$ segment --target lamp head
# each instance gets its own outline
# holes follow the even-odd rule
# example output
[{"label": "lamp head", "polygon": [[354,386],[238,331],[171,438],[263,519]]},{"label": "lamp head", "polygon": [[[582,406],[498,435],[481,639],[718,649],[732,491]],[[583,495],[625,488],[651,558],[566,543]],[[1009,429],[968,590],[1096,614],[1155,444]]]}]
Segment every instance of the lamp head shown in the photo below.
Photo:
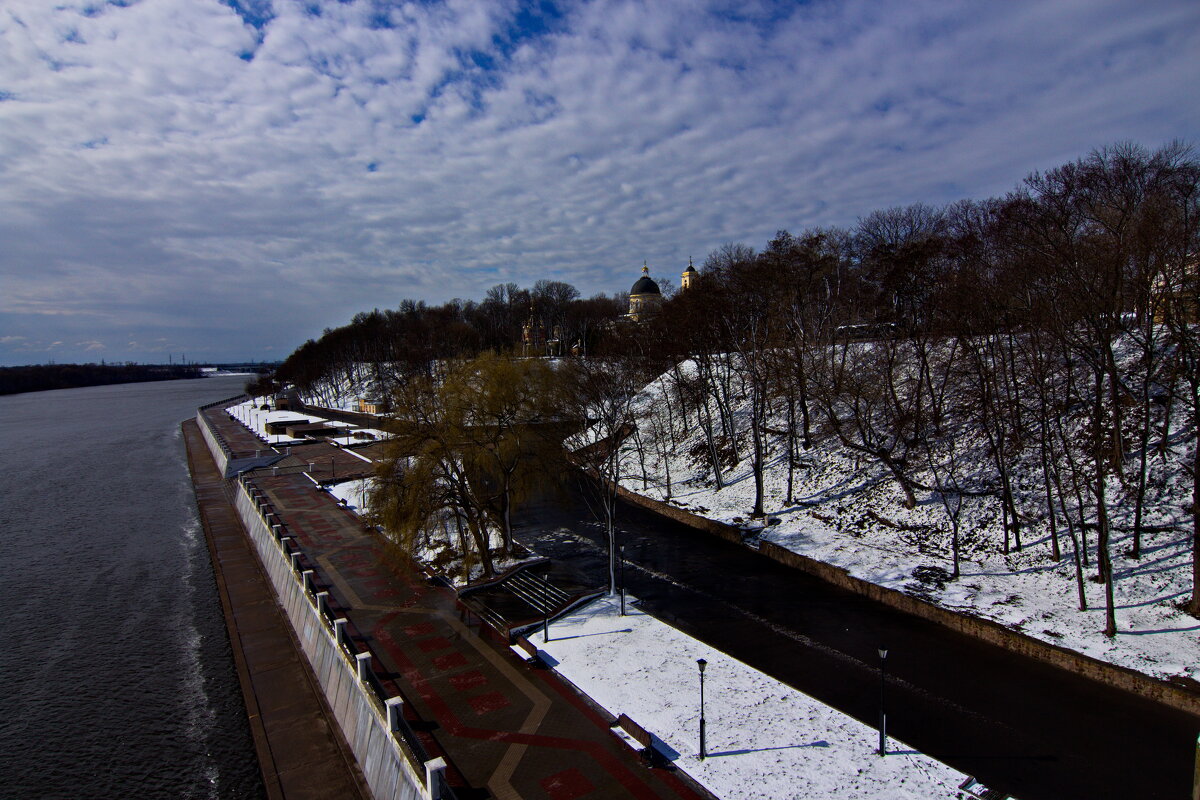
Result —
[{"label": "lamp head", "polygon": [[881,659],[885,659],[887,657],[888,651],[886,648],[879,648],[878,652]]},{"label": "lamp head", "polygon": [[700,673],[703,674],[704,671],[707,664],[707,661],[704,659],[698,659],[697,662]]}]

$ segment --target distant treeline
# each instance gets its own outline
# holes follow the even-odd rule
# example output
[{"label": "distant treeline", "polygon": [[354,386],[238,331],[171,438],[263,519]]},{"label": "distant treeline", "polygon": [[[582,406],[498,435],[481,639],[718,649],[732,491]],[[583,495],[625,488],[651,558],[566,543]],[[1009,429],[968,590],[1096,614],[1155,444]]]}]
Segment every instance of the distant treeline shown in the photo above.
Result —
[{"label": "distant treeline", "polygon": [[56,364],[0,368],[0,395],[89,386],[166,380],[199,378],[204,375],[198,366],[162,365]]}]

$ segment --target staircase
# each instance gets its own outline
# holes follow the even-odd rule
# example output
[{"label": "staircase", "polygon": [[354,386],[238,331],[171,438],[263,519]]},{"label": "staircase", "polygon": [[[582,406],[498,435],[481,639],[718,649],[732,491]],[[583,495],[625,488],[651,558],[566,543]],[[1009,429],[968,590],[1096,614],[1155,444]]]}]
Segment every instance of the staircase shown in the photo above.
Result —
[{"label": "staircase", "polygon": [[460,601],[492,627],[506,635],[515,628],[534,622],[545,617],[553,617],[564,610],[581,597],[580,592],[572,593],[557,586],[535,570],[545,565],[536,565],[517,571],[494,583],[465,589],[460,594]]},{"label": "staircase", "polygon": [[552,584],[545,578],[527,570],[523,570],[512,574],[498,585],[532,606],[539,615],[551,615],[568,604],[571,599],[570,595]]}]

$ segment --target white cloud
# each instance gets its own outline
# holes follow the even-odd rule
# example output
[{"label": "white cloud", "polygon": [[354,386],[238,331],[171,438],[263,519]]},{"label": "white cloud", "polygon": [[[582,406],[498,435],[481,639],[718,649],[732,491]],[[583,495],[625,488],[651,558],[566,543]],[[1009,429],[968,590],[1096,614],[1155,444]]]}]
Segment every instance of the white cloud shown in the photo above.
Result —
[{"label": "white cloud", "polygon": [[[0,14],[0,257],[0,320],[30,338],[99,341],[110,328],[133,325],[143,342],[165,334],[189,351],[251,355],[270,345],[284,351],[364,308],[395,305],[403,298],[479,297],[494,281],[562,278],[589,292],[625,289],[644,259],[665,276],[727,239],[761,245],[777,228],[849,223],[877,207],[1001,193],[1026,174],[1123,138],[1155,146],[1175,137],[1195,139],[1200,121],[1189,80],[1200,65],[1200,7],[1187,2],[1021,2],[960,6],[931,2],[697,3],[567,2],[541,33],[521,31],[517,3],[272,2],[270,20],[258,30],[218,0],[146,0],[126,7],[10,0]],[[255,2],[246,16],[257,20],[269,6]]]}]

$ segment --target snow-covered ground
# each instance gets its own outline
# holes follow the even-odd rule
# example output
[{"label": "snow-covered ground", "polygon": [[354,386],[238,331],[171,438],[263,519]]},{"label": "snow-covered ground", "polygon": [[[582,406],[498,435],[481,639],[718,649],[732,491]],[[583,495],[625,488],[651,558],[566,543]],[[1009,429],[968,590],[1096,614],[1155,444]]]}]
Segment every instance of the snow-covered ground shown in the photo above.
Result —
[{"label": "snow-covered ground", "polygon": [[386,439],[389,434],[379,429],[363,428],[343,421],[322,419],[311,414],[282,410],[263,410],[264,401],[261,397],[230,406],[226,409],[229,414],[269,444],[299,444],[310,440],[292,438],[284,434],[268,434],[266,429],[267,423],[294,421],[309,421],[345,431],[335,436],[329,436],[328,440],[345,446]]},{"label": "snow-covered ground", "polygon": [[[786,460],[778,440],[768,442],[770,455],[765,476],[765,511],[777,523],[761,531],[761,539],[846,570],[858,578],[916,595],[947,608],[992,620],[1036,638],[1162,679],[1181,677],[1200,681],[1200,621],[1179,610],[1191,591],[1190,522],[1183,508],[1189,498],[1188,477],[1172,464],[1155,466],[1158,488],[1145,523],[1160,528],[1144,534],[1142,559],[1128,557],[1132,509],[1114,504],[1112,554],[1116,579],[1114,591],[1118,636],[1104,637],[1104,585],[1085,581],[1089,610],[1080,612],[1070,540],[1061,530],[1062,559],[1054,561],[1045,523],[1025,523],[1025,548],[1005,554],[1000,551],[1000,515],[994,498],[967,498],[961,514],[964,555],[959,580],[945,580],[951,569],[947,516],[935,495],[918,496],[916,508],[905,509],[903,493],[882,469],[844,449],[828,436],[802,455],[793,504],[786,503]],[[717,491],[704,459],[702,434],[695,423],[674,450],[645,445],[646,482],[630,438],[623,451],[623,487],[656,500],[667,500],[666,474],[671,476],[670,502],[699,515],[731,524],[748,524],[755,491],[747,444],[742,449],[743,460],[725,474],[726,486]],[[635,406],[644,442],[653,442],[652,414],[662,414],[669,400],[664,377],[647,386]],[[1096,573],[1094,530],[1090,536],[1090,576]],[[1037,500],[1033,481],[1024,486],[1031,508]]]},{"label": "snow-covered ground", "polygon": [[[967,776],[892,739],[886,757],[877,756],[878,731],[698,641],[627,604],[628,615],[620,616],[618,598],[603,598],[551,624],[549,642],[544,642],[540,627],[528,638],[557,662],[556,670],[616,717],[623,712],[678,754],[673,763],[723,800],[742,798],[861,800],[927,800],[959,797],[957,788]],[[699,759],[699,688],[698,659],[706,660],[705,680],[706,760]]]},{"label": "snow-covered ground", "polygon": [[340,502],[344,504],[348,509],[361,516],[366,516],[369,512],[369,495],[371,479],[358,479],[329,485],[325,488]]}]

